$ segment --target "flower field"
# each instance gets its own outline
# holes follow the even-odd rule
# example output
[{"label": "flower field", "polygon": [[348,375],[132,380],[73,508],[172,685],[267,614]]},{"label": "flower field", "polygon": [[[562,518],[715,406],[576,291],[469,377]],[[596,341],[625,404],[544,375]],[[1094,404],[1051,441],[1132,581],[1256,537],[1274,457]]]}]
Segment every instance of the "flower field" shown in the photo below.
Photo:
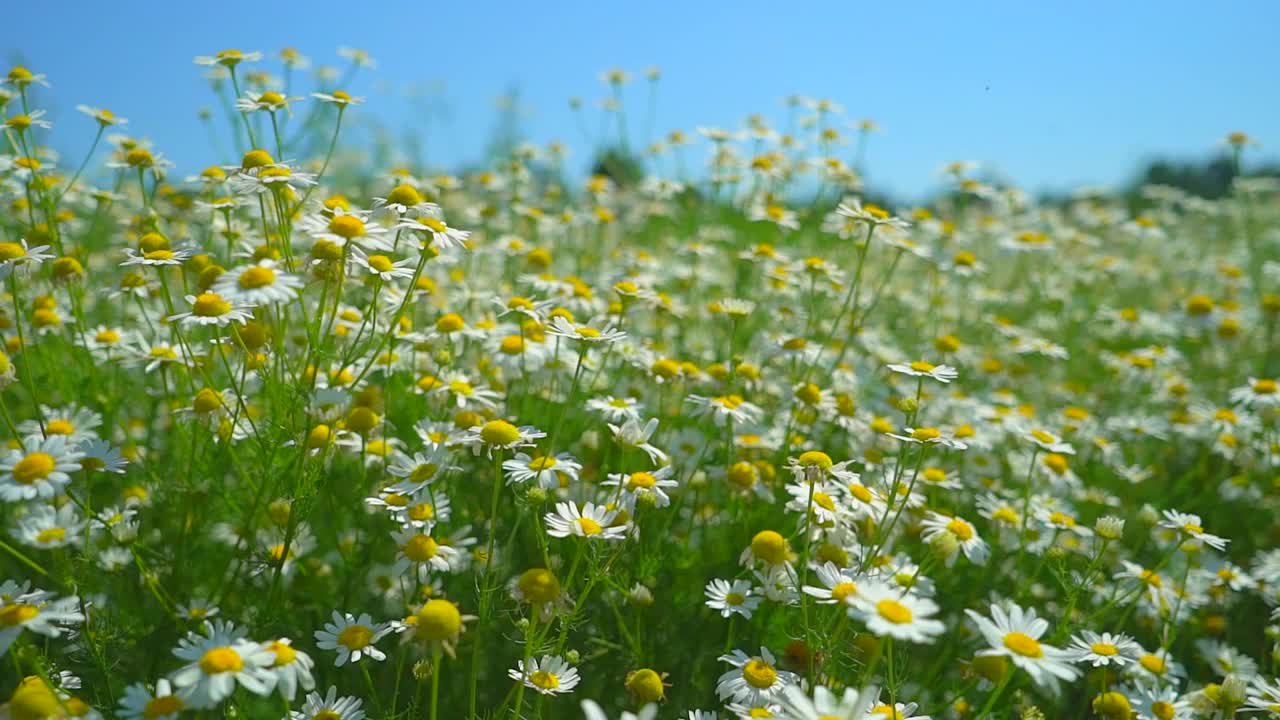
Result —
[{"label": "flower field", "polygon": [[[381,160],[344,142],[355,116],[378,111],[343,82],[373,64],[363,51],[344,51],[350,70],[301,92],[306,59],[291,48],[271,57],[231,49],[195,59],[221,104],[208,120],[229,140],[207,168],[177,168],[119,114],[86,105],[97,136],[64,138],[41,104],[58,93],[36,68],[11,67],[0,90],[0,337],[0,718],[290,718],[294,720],[575,718],[840,720],[1280,717],[1280,522],[1280,181],[1237,175],[1228,195],[1208,200],[1165,185],[1038,200],[959,161],[945,167],[947,191],[916,207],[881,202],[861,181],[863,151],[876,132],[831,101],[790,98],[786,128],[753,116],[740,128],[673,128],[643,148],[627,133],[628,103],[657,87],[658,74],[606,73],[604,125],[617,148],[584,177],[563,145],[518,145],[483,168],[456,173]],[[1235,132],[1222,142],[1238,169],[1255,142]]]}]

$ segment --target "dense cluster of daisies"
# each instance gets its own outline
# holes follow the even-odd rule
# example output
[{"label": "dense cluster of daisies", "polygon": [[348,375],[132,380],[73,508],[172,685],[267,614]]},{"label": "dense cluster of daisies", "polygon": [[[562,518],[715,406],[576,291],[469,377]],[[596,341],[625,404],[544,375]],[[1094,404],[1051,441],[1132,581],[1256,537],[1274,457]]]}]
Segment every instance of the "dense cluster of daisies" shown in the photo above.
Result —
[{"label": "dense cluster of daisies", "polygon": [[[262,54],[229,50],[198,59],[224,109],[235,155],[186,178],[110,110],[80,107],[97,128],[83,163],[64,165],[52,150],[43,76],[14,66],[0,89],[5,146],[0,151],[0,408],[6,445],[0,460],[0,715],[13,718],[590,718],[847,720],[992,717],[1170,720],[1280,714],[1277,488],[1280,484],[1280,183],[1240,178],[1229,197],[1209,201],[1157,186],[1129,198],[1085,190],[1068,202],[1038,205],[1015,189],[983,183],[966,162],[947,166],[948,191],[927,207],[885,209],[864,200],[857,168],[875,125],[849,122],[832,101],[789,98],[785,131],[753,116],[742,130],[674,131],[645,148],[643,182],[564,179],[565,148],[522,146],[486,171],[455,178],[406,167],[329,172],[345,119],[363,101],[342,89],[372,59],[347,49],[348,72],[317,71],[317,93],[289,94],[308,60],[291,48],[280,53],[281,77],[262,71]],[[627,72],[609,72],[602,144],[626,144]],[[1225,140],[1236,160],[1252,141],[1236,133]],[[652,102],[660,73],[645,78]]]}]

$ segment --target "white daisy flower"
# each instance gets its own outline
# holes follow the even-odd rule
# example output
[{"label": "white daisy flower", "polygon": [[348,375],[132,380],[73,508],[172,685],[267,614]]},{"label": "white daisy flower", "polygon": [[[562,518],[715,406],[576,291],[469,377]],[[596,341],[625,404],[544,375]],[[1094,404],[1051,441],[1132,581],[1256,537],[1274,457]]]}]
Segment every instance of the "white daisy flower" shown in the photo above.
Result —
[{"label": "white daisy flower", "polygon": [[245,631],[227,623],[206,623],[202,636],[190,632],[173,654],[189,663],[171,675],[171,679],[184,703],[189,707],[199,709],[213,707],[231,695],[238,685],[257,695],[267,696],[274,688],[275,676],[269,669],[276,655],[263,645],[244,639]]},{"label": "white daisy flower", "polygon": [[76,596],[56,598],[53,593],[38,590],[9,596],[0,595],[0,656],[4,655],[24,630],[56,639],[69,630],[68,626],[83,622],[86,618],[80,610],[80,599]]},{"label": "white daisy flower", "polygon": [[820,604],[840,604],[850,608],[854,607],[859,593],[858,578],[849,572],[841,569],[832,562],[827,562],[815,568],[815,572],[822,586],[804,585],[802,591],[806,594],[817,599]]},{"label": "white daisy flower", "polygon": [[514,458],[503,462],[503,468],[506,473],[508,484],[523,484],[531,481],[547,490],[559,490],[578,480],[582,466],[570,453],[559,453],[555,455],[544,455],[535,458],[524,452],[517,454]]},{"label": "white daisy flower", "polygon": [[1040,642],[1039,638],[1049,629],[1048,621],[1038,618],[1034,609],[1024,609],[1017,605],[1011,605],[1008,612],[994,603],[990,608],[990,619],[972,610],[965,611],[974,622],[990,647],[977,653],[982,656],[1007,656],[1015,665],[1028,673],[1036,684],[1046,687],[1055,687],[1057,680],[1071,681],[1078,677],[1079,671],[1070,664],[1071,655],[1066,651]]},{"label": "white daisy flower", "polygon": [[10,529],[10,534],[25,545],[43,549],[59,548],[77,544],[88,522],[79,517],[75,504],[69,502],[56,509],[46,504],[30,505],[28,514],[18,519],[16,526]]},{"label": "white daisy flower", "polygon": [[70,473],[80,470],[84,453],[72,447],[66,435],[55,434],[43,439],[36,435],[28,436],[22,444],[25,449],[10,449],[0,464],[0,499],[9,502],[20,502],[35,499],[49,499],[58,494],[70,481]]},{"label": "white daisy flower", "polygon": [[523,660],[518,661],[517,668],[508,671],[508,675],[511,679],[524,682],[525,686],[545,695],[553,695],[571,692],[580,680],[578,672],[561,656],[544,655],[541,659],[531,658],[527,663]]},{"label": "white daisy flower", "polygon": [[330,686],[326,695],[322,696],[314,691],[308,694],[301,711],[291,711],[289,720],[364,720],[366,714],[362,708],[363,700],[353,697],[346,696],[339,698],[336,687]]},{"label": "white daisy flower", "polygon": [[[823,685],[814,687],[812,700],[799,684],[787,686],[780,696],[780,703],[785,716],[793,720],[868,720],[874,716],[870,714],[879,691],[875,688],[870,687],[859,690],[847,687],[839,697]],[[901,720],[890,713],[891,720]]]},{"label": "white daisy flower", "polygon": [[664,466],[651,471],[640,471],[629,473],[609,474],[607,480],[601,483],[602,486],[621,487],[625,503],[631,504],[643,498],[652,498],[655,507],[661,508],[670,505],[670,498],[665,490],[679,486],[676,480],[670,478],[673,473],[672,466]]},{"label": "white daisy flower", "polygon": [[749,656],[740,650],[718,657],[720,661],[729,663],[734,668],[721,675],[717,683],[716,693],[722,701],[759,705],[779,697],[785,687],[799,683],[798,675],[777,668],[775,656],[766,648],[761,647],[759,655]]},{"label": "white daisy flower", "polygon": [[1098,633],[1086,630],[1072,637],[1071,643],[1066,649],[1073,662],[1088,663],[1095,667],[1110,666],[1108,665],[1122,666],[1135,662],[1137,657],[1141,652],[1141,647],[1132,639],[1122,634]]},{"label": "white daisy flower", "polygon": [[704,593],[707,599],[705,604],[709,607],[720,612],[723,618],[728,618],[735,614],[740,615],[745,619],[749,620],[755,610],[761,603],[761,597],[755,594],[752,584],[746,580],[738,579],[731,582],[726,580],[717,578],[712,580],[705,586]]},{"label": "white daisy flower", "polygon": [[251,305],[231,302],[215,292],[206,292],[196,296],[188,295],[185,299],[192,307],[191,311],[176,314],[168,318],[169,321],[180,321],[183,326],[209,326],[224,327],[232,323],[246,324],[252,317]]},{"label": "white daisy flower", "polygon": [[858,616],[862,618],[870,632],[878,636],[886,636],[917,643],[930,643],[946,629],[943,622],[931,618],[940,608],[933,601],[876,581],[865,583],[859,588],[854,600]]},{"label": "white daisy flower", "polygon": [[254,265],[238,267],[221,274],[210,290],[232,302],[255,306],[288,302],[297,296],[297,292],[303,285],[302,279],[279,270],[270,261]]},{"label": "white daisy flower", "polygon": [[120,701],[121,709],[120,714],[128,720],[176,720],[187,706],[175,692],[169,680],[162,678],[156,681],[154,693],[141,683],[135,683],[126,687]]},{"label": "white daisy flower", "polygon": [[910,363],[889,364],[887,367],[894,372],[914,377],[926,377],[945,384],[950,382],[958,377],[958,373],[956,369],[948,365],[938,365],[922,360],[918,360]]},{"label": "white daisy flower", "polygon": [[558,538],[573,536],[606,540],[623,540],[630,527],[629,522],[618,525],[611,525],[618,512],[607,509],[605,506],[588,502],[580,509],[575,502],[558,502],[554,513],[545,513],[544,520],[547,526],[547,535]]},{"label": "white daisy flower", "polygon": [[1175,530],[1218,550],[1223,550],[1230,541],[1222,537],[1206,533],[1201,524],[1201,516],[1172,510],[1166,510],[1162,513],[1163,519],[1160,523],[1160,527]]},{"label": "white daisy flower", "polygon": [[366,657],[376,661],[383,661],[387,656],[373,644],[391,631],[389,623],[374,623],[366,612],[357,617],[349,613],[340,613],[335,610],[332,615],[333,621],[325,623],[324,629],[315,631],[314,636],[318,648],[326,650],[336,650],[335,666],[340,667],[349,662],[355,663]]}]

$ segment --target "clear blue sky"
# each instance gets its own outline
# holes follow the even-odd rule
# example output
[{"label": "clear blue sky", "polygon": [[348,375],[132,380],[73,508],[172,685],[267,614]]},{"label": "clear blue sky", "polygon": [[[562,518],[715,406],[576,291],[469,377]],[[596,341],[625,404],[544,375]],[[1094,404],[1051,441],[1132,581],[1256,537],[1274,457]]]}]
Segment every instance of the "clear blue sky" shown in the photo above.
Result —
[{"label": "clear blue sky", "polygon": [[[573,159],[584,165],[588,154],[565,101],[577,95],[591,103],[606,94],[599,72],[614,65],[637,72],[652,64],[664,70],[656,127],[692,130],[698,124],[737,127],[748,113],[761,112],[782,122],[781,98],[795,92],[837,100],[853,118],[873,117],[886,131],[874,138],[867,158],[870,180],[909,197],[931,189],[938,166],[952,159],[980,160],[1031,190],[1125,181],[1140,160],[1155,155],[1202,157],[1230,130],[1244,130],[1263,141],[1262,155],[1274,159],[1280,146],[1280,2],[1247,2],[926,2],[902,3],[822,2],[374,2],[91,2],[20,2],[7,9],[2,60],[20,57],[53,83],[59,148],[77,154],[93,133],[92,122],[71,111],[77,103],[108,107],[131,120],[130,132],[151,138],[186,173],[217,160],[194,114],[212,101],[192,57],[231,47],[273,54],[282,46],[294,45],[318,63],[339,64],[338,45],[366,48],[379,62],[379,70],[358,77],[353,90],[370,98],[358,109],[400,129],[419,122],[417,111],[394,88],[435,83],[452,117],[433,126],[434,160],[446,166],[479,159],[495,123],[494,99],[515,82],[521,87],[525,134],[534,141],[565,140],[578,150]],[[628,88],[634,128],[641,125],[644,82]]]}]

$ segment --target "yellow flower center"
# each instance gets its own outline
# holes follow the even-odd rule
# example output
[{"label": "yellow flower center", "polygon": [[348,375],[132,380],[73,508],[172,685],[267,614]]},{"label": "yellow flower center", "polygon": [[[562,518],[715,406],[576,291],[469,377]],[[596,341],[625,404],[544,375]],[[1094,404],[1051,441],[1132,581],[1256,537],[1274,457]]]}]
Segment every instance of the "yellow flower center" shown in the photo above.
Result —
[{"label": "yellow flower center", "polygon": [[503,420],[493,420],[484,424],[480,431],[480,436],[482,440],[491,445],[505,446],[518,442],[521,436],[517,427]]},{"label": "yellow flower center", "polygon": [[44,529],[38,533],[35,538],[38,544],[49,544],[55,542],[64,540],[66,535],[66,529],[59,527]]},{"label": "yellow flower center", "polygon": [[756,534],[751,541],[751,549],[754,556],[772,565],[778,565],[784,563],[787,558],[787,542],[778,532],[766,530]]},{"label": "yellow flower center", "polygon": [[1016,525],[1020,523],[1019,517],[1016,511],[1009,507],[1005,506],[993,511],[991,516],[993,520],[997,520],[1012,525]]},{"label": "yellow flower center", "polygon": [[371,629],[362,625],[352,625],[341,632],[337,638],[337,642],[352,651],[358,650],[368,646],[372,640],[373,634]]},{"label": "yellow flower center", "polygon": [[551,456],[544,456],[535,458],[528,463],[529,469],[539,472],[549,469],[557,465],[557,461],[555,457]]},{"label": "yellow flower center", "polygon": [[237,651],[229,647],[217,647],[209,650],[200,658],[199,665],[203,672],[210,675],[232,672],[238,672],[242,670],[244,665],[243,660]]},{"label": "yellow flower center", "polygon": [[1157,701],[1152,703],[1151,708],[1151,713],[1161,720],[1171,720],[1175,717],[1176,710],[1175,706],[1170,703],[1163,701]]},{"label": "yellow flower center", "polygon": [[263,266],[254,266],[241,273],[238,279],[239,286],[244,289],[255,289],[267,286],[273,284],[276,276],[274,271],[271,268]]},{"label": "yellow flower center", "polygon": [[946,529],[954,535],[961,541],[967,541],[973,538],[975,534],[973,527],[967,522],[958,518],[953,518],[947,524]]},{"label": "yellow flower center", "polygon": [[410,475],[410,479],[416,482],[422,482],[433,477],[439,468],[433,463],[423,463],[414,468]]},{"label": "yellow flower center", "polygon": [[278,641],[274,641],[267,646],[275,653],[276,657],[274,664],[276,666],[285,666],[291,664],[295,661],[297,653],[290,645],[282,643]]},{"label": "yellow flower center", "polygon": [[196,298],[193,306],[193,315],[201,317],[218,317],[226,314],[231,311],[231,305],[219,295],[215,293],[203,293]]},{"label": "yellow flower center", "polygon": [[1046,467],[1056,474],[1061,475],[1065,474],[1069,467],[1069,463],[1065,455],[1055,453],[1048,453],[1043,458],[1042,462]]},{"label": "yellow flower center", "polygon": [[878,612],[881,617],[890,622],[896,624],[904,624],[912,621],[913,615],[910,609],[901,603],[892,599],[885,599],[878,602],[876,606]]},{"label": "yellow flower center", "polygon": [[760,659],[752,659],[742,667],[743,678],[753,687],[761,689],[773,687],[777,679],[777,672],[770,664]]},{"label": "yellow flower center", "polygon": [[51,455],[41,452],[35,452],[26,456],[13,467],[12,474],[16,482],[27,485],[46,478],[55,470],[56,462]]},{"label": "yellow flower center", "polygon": [[28,604],[18,603],[19,604],[7,605],[0,608],[0,627],[13,627],[23,624],[39,615],[39,611],[36,606]]},{"label": "yellow flower center", "polygon": [[1037,440],[1048,445],[1056,442],[1056,438],[1048,432],[1037,429],[1032,431],[1031,430],[1031,435]]},{"label": "yellow flower center", "polygon": [[1103,642],[1093,643],[1090,648],[1094,654],[1101,656],[1109,657],[1117,655],[1119,653],[1118,649],[1114,644]]},{"label": "yellow flower center", "polygon": [[391,259],[384,255],[377,254],[368,256],[367,261],[370,268],[380,273],[385,273],[393,271],[395,267]]},{"label": "yellow flower center", "polygon": [[438,219],[430,217],[419,218],[419,223],[428,228],[435,233],[446,233],[448,229],[447,225],[445,223]]},{"label": "yellow flower center", "polygon": [[1023,633],[1017,632],[1012,632],[1005,635],[1003,641],[1004,646],[1011,651],[1021,656],[1033,658],[1038,658],[1042,657],[1044,653],[1041,644],[1035,639]]},{"label": "yellow flower center", "polygon": [[730,605],[735,606],[740,606],[744,604],[747,598],[743,594],[736,592],[728,592],[725,597],[725,602]]},{"label": "yellow flower center", "polygon": [[175,259],[175,254],[173,251],[166,249],[161,249],[144,253],[144,258],[148,260],[163,261]]},{"label": "yellow flower center", "polygon": [[922,441],[927,441],[939,438],[941,434],[937,428],[928,427],[915,429],[911,434],[911,439]]},{"label": "yellow flower center", "polygon": [[438,552],[438,544],[430,535],[418,534],[408,540],[403,549],[406,557],[415,562],[425,562],[430,560],[436,556]]},{"label": "yellow flower center", "polygon": [[183,701],[178,697],[173,694],[154,698],[148,702],[144,707],[142,715],[145,720],[153,720],[157,718],[175,714],[181,711],[184,707]]},{"label": "yellow flower center", "polygon": [[838,584],[831,589],[831,595],[834,600],[843,603],[851,596],[856,595],[857,591],[857,586],[855,583],[846,581]]},{"label": "yellow flower center", "polygon": [[1256,394],[1273,394],[1277,393],[1277,382],[1272,379],[1258,379],[1253,384],[1253,392]]},{"label": "yellow flower center", "polygon": [[821,451],[807,451],[800,455],[797,462],[800,466],[809,467],[817,467],[824,470],[833,466],[833,462],[829,455]]},{"label": "yellow flower center", "polygon": [[531,683],[541,689],[548,690],[557,688],[560,684],[559,678],[554,674],[544,671],[536,671],[530,674],[529,679]]},{"label": "yellow flower center", "polygon": [[584,536],[594,536],[602,533],[603,529],[599,523],[589,518],[583,517],[575,520]]},{"label": "yellow flower center", "polygon": [[449,601],[441,599],[434,599],[427,602],[417,613],[416,632],[417,637],[429,641],[443,641],[457,636],[461,630],[462,620],[460,613],[456,605]]},{"label": "yellow flower center", "polygon": [[46,435],[72,435],[75,431],[75,427],[70,421],[63,419],[57,419],[49,421],[46,425]]},{"label": "yellow flower center", "polygon": [[366,232],[365,226],[362,220],[357,216],[344,214],[334,216],[330,221],[328,225],[329,231],[334,234],[345,239],[351,239],[363,236]]},{"label": "yellow flower center", "polygon": [[26,253],[25,249],[20,243],[8,242],[0,242],[0,262],[5,262],[25,257]]},{"label": "yellow flower center", "polygon": [[430,503],[425,502],[416,504],[409,508],[408,514],[411,520],[419,522],[423,522],[433,520],[435,516],[435,507]]},{"label": "yellow flower center", "polygon": [[540,605],[552,602],[561,596],[561,586],[555,575],[549,570],[541,568],[533,568],[522,573],[517,582],[518,589],[531,603]]},{"label": "yellow flower center", "polygon": [[652,474],[645,472],[636,472],[629,475],[628,488],[634,490],[642,488],[646,489],[654,487],[657,483],[657,479]]},{"label": "yellow flower center", "polygon": [[928,373],[933,371],[936,367],[935,365],[926,361],[918,360],[911,363],[910,364],[911,369],[920,372]]}]

